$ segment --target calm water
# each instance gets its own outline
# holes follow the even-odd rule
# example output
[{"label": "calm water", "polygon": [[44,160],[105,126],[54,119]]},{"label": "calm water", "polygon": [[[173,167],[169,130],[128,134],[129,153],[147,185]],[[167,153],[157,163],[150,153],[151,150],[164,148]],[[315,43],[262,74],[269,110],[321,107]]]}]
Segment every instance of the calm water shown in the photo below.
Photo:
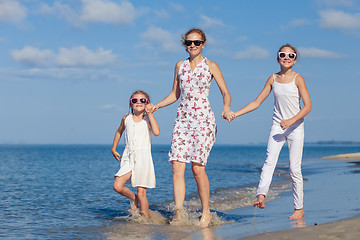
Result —
[{"label": "calm water", "polygon": [[[130,226],[145,231],[149,224],[134,223],[126,218],[128,214],[129,201],[112,190],[113,174],[119,169],[119,163],[113,158],[110,150],[112,146],[104,145],[0,145],[0,206],[0,239],[72,239],[76,238],[99,239],[111,238],[108,233],[112,231],[129,231]],[[228,146],[216,145],[211,152],[207,168],[211,189],[211,207],[224,222],[231,221],[241,221],[241,216],[225,215],[225,211],[250,205],[253,199],[260,172],[265,156],[266,146]],[[171,164],[167,161],[168,145],[154,145],[152,149],[157,181],[157,188],[148,190],[148,197],[151,209],[166,219],[170,219],[172,215],[173,200],[172,189]],[[304,165],[324,156],[355,152],[360,152],[360,146],[331,146],[313,145],[304,147]],[[196,212],[200,210],[200,206],[195,183],[189,165],[186,172],[187,195],[186,204],[190,212]],[[284,148],[279,160],[279,164],[274,177],[274,196],[280,192],[286,190],[289,186],[281,182],[287,175],[287,149]],[[152,239],[166,239],[167,228],[158,224],[159,231],[165,232]]]}]

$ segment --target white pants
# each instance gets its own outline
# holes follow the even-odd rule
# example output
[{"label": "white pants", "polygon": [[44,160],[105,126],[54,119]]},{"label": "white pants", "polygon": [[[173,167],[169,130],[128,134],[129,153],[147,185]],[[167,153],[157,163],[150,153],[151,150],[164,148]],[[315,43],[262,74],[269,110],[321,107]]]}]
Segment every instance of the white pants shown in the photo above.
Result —
[{"label": "white pants", "polygon": [[303,149],[304,137],[304,128],[303,124],[294,124],[289,128],[285,130],[282,129],[278,123],[274,123],[271,129],[267,147],[267,158],[263,166],[260,178],[259,187],[258,185],[257,195],[261,194],[266,196],[268,192],[271,183],[274,170],[276,166],[281,149],[286,140],[288,142],[289,152],[289,166],[292,183],[294,206],[295,209],[299,209],[303,208],[303,179],[301,171],[301,165]]}]

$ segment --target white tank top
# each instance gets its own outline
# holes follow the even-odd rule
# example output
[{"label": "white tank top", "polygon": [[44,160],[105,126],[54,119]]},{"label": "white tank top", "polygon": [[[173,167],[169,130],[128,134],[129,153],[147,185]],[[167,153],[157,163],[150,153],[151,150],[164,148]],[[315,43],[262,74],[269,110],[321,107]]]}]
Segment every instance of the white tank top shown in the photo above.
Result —
[{"label": "white tank top", "polygon": [[[278,83],[275,78],[275,76],[273,73],[273,78],[274,80],[272,88],[273,88],[274,99],[273,122],[280,124],[281,120],[289,119],[296,115],[301,109],[300,102],[300,94],[295,82],[296,76],[299,74],[296,74],[292,82],[288,83]],[[303,118],[299,120],[293,125],[299,125],[304,122]]]}]

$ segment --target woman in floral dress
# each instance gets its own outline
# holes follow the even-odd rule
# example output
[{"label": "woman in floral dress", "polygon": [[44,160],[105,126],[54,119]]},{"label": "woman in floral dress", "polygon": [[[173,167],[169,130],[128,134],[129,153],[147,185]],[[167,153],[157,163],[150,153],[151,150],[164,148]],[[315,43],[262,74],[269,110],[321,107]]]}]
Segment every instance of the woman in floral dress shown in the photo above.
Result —
[{"label": "woman in floral dress", "polygon": [[229,120],[233,117],[233,113],[230,109],[231,97],[224,80],[221,71],[216,63],[205,58],[201,53],[205,46],[206,37],[203,31],[199,29],[192,29],[182,36],[183,40],[182,42],[189,54],[189,58],[176,64],[175,69],[173,88],[170,94],[163,100],[155,105],[155,110],[169,105],[180,99],[180,103],[177,112],[177,116],[174,127],[171,149],[169,153],[169,160],[172,164],[173,172],[173,186],[175,205],[175,216],[174,220],[179,220],[183,208],[185,196],[185,181],[184,176],[186,163],[191,163],[192,171],[197,184],[198,191],[202,205],[202,216],[198,225],[204,228],[208,226],[212,218],[209,207],[210,192],[209,181],[205,169],[208,157],[215,140],[216,134],[216,124],[214,114],[210,106],[208,98],[209,90],[212,78],[215,79],[222,95],[224,105],[222,113],[222,117]]}]

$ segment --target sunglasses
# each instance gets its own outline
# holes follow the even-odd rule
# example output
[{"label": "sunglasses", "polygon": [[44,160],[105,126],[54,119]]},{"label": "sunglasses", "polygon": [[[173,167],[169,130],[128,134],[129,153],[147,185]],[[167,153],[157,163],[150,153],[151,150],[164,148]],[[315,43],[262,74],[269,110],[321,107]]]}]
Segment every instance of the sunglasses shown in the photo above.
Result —
[{"label": "sunglasses", "polygon": [[295,59],[296,57],[296,53],[290,53],[282,52],[278,52],[278,56],[280,59],[284,59],[286,56],[287,54],[290,59]]},{"label": "sunglasses", "polygon": [[148,99],[146,98],[131,98],[130,101],[132,104],[136,104],[138,101],[143,104],[147,103],[148,101]]},{"label": "sunglasses", "polygon": [[200,46],[203,42],[204,44],[204,41],[198,40],[193,40],[195,41],[189,40],[185,40],[184,42],[186,46],[191,46],[193,42],[195,46]]}]

